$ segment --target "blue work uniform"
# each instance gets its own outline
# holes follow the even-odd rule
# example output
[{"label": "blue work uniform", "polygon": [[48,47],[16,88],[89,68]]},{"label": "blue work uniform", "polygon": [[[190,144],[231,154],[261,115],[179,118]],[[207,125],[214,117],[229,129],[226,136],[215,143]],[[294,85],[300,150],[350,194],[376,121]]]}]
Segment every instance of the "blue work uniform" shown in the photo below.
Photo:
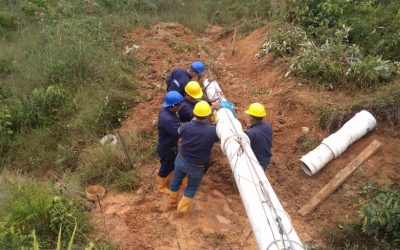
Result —
[{"label": "blue work uniform", "polygon": [[271,159],[272,153],[271,151],[272,147],[272,129],[271,125],[267,122],[262,121],[255,124],[251,126],[250,130],[245,131],[249,138],[251,143],[251,147],[260,165],[261,165],[265,171]]},{"label": "blue work uniform", "polygon": [[184,195],[189,198],[193,198],[195,195],[203,177],[204,173],[204,167],[209,164],[211,152],[214,143],[218,141],[219,139],[216,133],[216,127],[206,122],[194,120],[181,125],[179,129],[179,133],[181,136],[180,146],[178,148],[178,154],[175,161],[174,175],[169,188],[174,192],[178,191],[183,179],[187,175],[188,177],[188,185],[184,191]]},{"label": "blue work uniform", "polygon": [[180,122],[183,123],[191,121],[194,117],[193,110],[196,103],[193,103],[188,100],[187,101],[186,97],[182,103],[182,106],[178,113]]},{"label": "blue work uniform", "polygon": [[182,68],[177,68],[176,67],[166,81],[167,85],[167,92],[174,91],[178,91],[184,97],[185,93],[184,89],[186,85],[192,78],[190,74],[188,73],[186,69]]},{"label": "blue work uniform", "polygon": [[159,113],[158,120],[158,137],[157,152],[160,158],[160,167],[158,175],[164,179],[169,173],[173,171],[174,167],[174,161],[176,157],[177,153],[177,144],[179,137],[178,131],[179,125],[179,119],[176,113],[171,111],[167,108],[162,108]]}]

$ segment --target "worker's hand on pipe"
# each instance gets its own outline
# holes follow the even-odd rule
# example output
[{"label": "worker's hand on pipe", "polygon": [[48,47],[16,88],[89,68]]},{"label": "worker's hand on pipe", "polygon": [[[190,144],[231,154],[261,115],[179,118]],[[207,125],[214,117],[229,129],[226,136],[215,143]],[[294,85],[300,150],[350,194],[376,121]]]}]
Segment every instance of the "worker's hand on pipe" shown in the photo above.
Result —
[{"label": "worker's hand on pipe", "polygon": [[221,106],[220,105],[219,101],[216,101],[212,102],[211,108],[214,110],[219,110]]}]

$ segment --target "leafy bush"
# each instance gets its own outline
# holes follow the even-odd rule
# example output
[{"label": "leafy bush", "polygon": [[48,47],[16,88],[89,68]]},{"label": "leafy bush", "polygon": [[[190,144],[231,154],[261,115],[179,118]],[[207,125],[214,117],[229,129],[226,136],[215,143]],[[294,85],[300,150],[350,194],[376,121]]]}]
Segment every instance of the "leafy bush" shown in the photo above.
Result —
[{"label": "leafy bush", "polygon": [[391,189],[387,186],[379,188],[370,185],[366,187],[365,191],[367,195],[366,199],[360,212],[360,216],[362,221],[362,232],[369,236],[372,236],[376,239],[382,239],[389,243],[394,248],[400,247],[400,189]]},{"label": "leafy bush", "polygon": [[340,78],[343,74],[343,70],[341,66],[343,58],[342,55],[344,49],[342,45],[333,43],[328,41],[320,47],[318,47],[312,42],[308,41],[302,45],[298,56],[297,56],[292,60],[292,64],[290,66],[289,72],[295,72],[299,75],[322,84],[325,87],[332,87],[335,85],[340,84]]},{"label": "leafy bush", "polygon": [[307,41],[307,35],[301,28],[295,27],[294,28],[282,29],[281,28],[276,32],[273,33],[268,41],[264,42],[257,57],[262,57],[269,53],[272,53],[274,57],[293,56],[299,49],[301,44]]},{"label": "leafy bush", "polygon": [[343,230],[335,233],[331,231],[327,233],[328,247],[327,249],[380,249],[384,250],[391,249],[398,249],[400,245],[400,188],[385,186],[382,188],[369,184],[364,189],[365,198],[362,202],[361,208],[359,212],[360,220],[347,225],[342,226]]},{"label": "leafy bush", "polygon": [[12,29],[16,28],[16,19],[15,15],[9,12],[4,11],[0,11],[0,35],[1,33],[2,28],[6,29]]},{"label": "leafy bush", "polygon": [[327,40],[323,45],[319,46],[310,41],[308,41],[302,44],[298,55],[293,58],[287,74],[294,72],[325,87],[333,88],[341,86],[352,89],[357,88],[365,89],[374,88],[395,78],[398,73],[398,69],[396,65],[389,61],[385,61],[378,57],[364,57],[358,58],[360,55],[359,47],[355,45],[349,46],[340,43],[337,39],[331,40]]},{"label": "leafy bush", "polygon": [[127,116],[130,109],[130,106],[124,101],[113,99],[106,97],[104,101],[98,107],[98,116],[96,120],[96,123],[101,124],[103,124],[103,127],[108,127],[107,124],[109,124],[114,127],[119,126],[125,117]]},{"label": "leafy bush", "polygon": [[[18,249],[22,246],[29,246],[31,241],[31,233],[34,229],[39,238],[42,239],[42,248],[55,248],[58,233],[61,226],[64,230],[61,237],[65,243],[70,238],[76,224],[79,231],[85,231],[86,218],[75,202],[65,197],[55,195],[51,189],[44,183],[29,180],[23,177],[18,177],[3,173],[0,177],[0,182],[2,193],[0,196],[0,242],[5,249]],[[81,235],[77,238],[82,241]]]},{"label": "leafy bush", "polygon": [[56,85],[52,85],[44,89],[36,89],[32,92],[31,96],[25,98],[15,104],[15,106],[10,108],[11,122],[12,130],[16,132],[26,129],[35,128],[52,124],[55,120],[60,111],[66,102],[67,98],[67,94],[64,89]]},{"label": "leafy bush", "polygon": [[385,61],[378,57],[368,57],[363,60],[356,62],[351,62],[350,67],[347,71],[345,75],[348,81],[353,83],[356,87],[363,88],[370,88],[383,82],[387,82],[393,79],[397,72],[397,66],[387,60]]},{"label": "leafy bush", "polygon": [[400,60],[399,45],[399,33],[398,26],[400,22],[398,15],[398,11],[400,7],[400,2],[396,0],[379,1],[357,0],[348,1],[346,0],[290,0],[286,2],[286,15],[288,20],[296,22],[305,28],[310,37],[314,38],[318,45],[325,42],[328,34],[333,34],[336,29],[340,28],[343,24],[351,28],[349,35],[346,39],[347,43],[351,43],[359,45],[366,54],[374,56],[381,56],[386,60]]}]

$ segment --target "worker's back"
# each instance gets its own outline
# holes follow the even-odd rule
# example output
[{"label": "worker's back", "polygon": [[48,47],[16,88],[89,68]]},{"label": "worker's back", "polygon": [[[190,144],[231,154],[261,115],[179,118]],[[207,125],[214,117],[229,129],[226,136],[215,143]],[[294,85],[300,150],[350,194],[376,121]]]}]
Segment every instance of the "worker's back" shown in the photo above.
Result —
[{"label": "worker's back", "polygon": [[272,129],[271,125],[267,122],[262,121],[254,124],[249,130],[245,131],[248,136],[250,137],[251,147],[257,159],[261,166],[265,169],[268,165],[270,161],[272,154]]},{"label": "worker's back", "polygon": [[205,165],[209,163],[210,157],[212,147],[215,142],[219,140],[219,139],[216,133],[216,127],[213,125],[211,125],[207,122],[194,120],[184,124],[180,126],[179,132],[181,136],[181,140],[179,149],[179,153],[188,161],[194,164],[199,165]]},{"label": "worker's back", "polygon": [[177,68],[172,71],[172,72],[170,76],[168,77],[166,81],[167,85],[167,92],[174,91],[178,91],[183,97],[185,94],[184,88],[186,85],[192,78],[185,68]]}]

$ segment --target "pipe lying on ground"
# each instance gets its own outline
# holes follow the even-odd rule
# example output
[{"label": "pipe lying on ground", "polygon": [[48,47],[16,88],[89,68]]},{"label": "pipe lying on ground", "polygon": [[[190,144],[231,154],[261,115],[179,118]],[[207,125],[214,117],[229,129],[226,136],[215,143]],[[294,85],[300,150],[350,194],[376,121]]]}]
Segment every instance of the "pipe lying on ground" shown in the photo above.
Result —
[{"label": "pipe lying on ground", "polygon": [[[228,108],[222,108],[218,111],[217,134],[221,142],[221,147],[228,159],[232,171],[243,203],[259,248],[263,249],[288,249],[295,250],[304,248],[298,236],[291,223],[289,216],[284,210],[266,176],[258,162],[251,148],[249,139],[243,131],[240,123]],[[207,97],[211,100],[217,99],[221,101],[226,101],[226,100],[217,82],[205,80],[204,86]]]},{"label": "pipe lying on ground", "polygon": [[335,133],[324,139],[320,145],[316,148],[305,155],[300,159],[301,163],[303,169],[307,175],[311,176],[318,172],[321,169],[329,162],[333,159],[339,157],[351,144],[359,139],[376,127],[377,123],[375,118],[367,111],[363,110],[355,115],[354,117],[344,124],[342,128]]}]

